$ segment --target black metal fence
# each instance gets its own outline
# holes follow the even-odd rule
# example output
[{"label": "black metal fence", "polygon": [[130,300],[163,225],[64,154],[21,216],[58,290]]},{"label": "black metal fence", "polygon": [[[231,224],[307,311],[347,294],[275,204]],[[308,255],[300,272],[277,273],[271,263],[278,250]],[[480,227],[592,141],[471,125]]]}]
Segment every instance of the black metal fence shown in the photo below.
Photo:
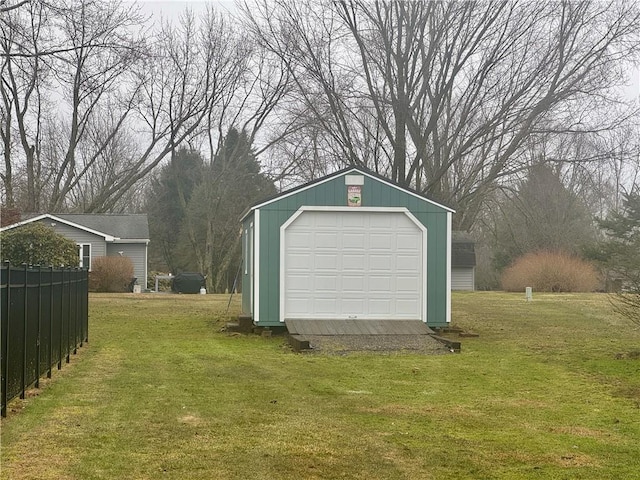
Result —
[{"label": "black metal fence", "polygon": [[25,390],[31,386],[39,387],[39,380],[45,373],[50,379],[53,366],[62,367],[63,359],[68,363],[72,352],[77,354],[77,348],[88,340],[88,271],[83,269],[57,269],[26,266],[16,267],[5,263],[0,266],[1,357],[1,416],[6,416],[8,402],[18,396],[24,398]]}]

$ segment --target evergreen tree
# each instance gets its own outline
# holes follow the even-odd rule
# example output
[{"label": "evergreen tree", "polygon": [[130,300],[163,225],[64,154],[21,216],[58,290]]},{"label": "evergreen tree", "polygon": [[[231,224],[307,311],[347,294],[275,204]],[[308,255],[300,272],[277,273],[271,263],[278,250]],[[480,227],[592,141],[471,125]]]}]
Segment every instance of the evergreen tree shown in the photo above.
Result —
[{"label": "evergreen tree", "polygon": [[607,235],[607,240],[601,243],[597,252],[592,252],[592,256],[604,264],[608,270],[608,277],[618,283],[618,291],[615,295],[614,303],[616,311],[632,321],[640,325],[640,191],[636,190],[624,195],[622,212],[615,212],[606,219],[599,222]]},{"label": "evergreen tree", "polygon": [[502,208],[502,214],[496,225],[494,253],[495,266],[500,270],[512,263],[515,259],[527,253],[544,250],[579,255],[585,246],[594,242],[596,232],[592,217],[580,196],[570,190],[563,184],[558,171],[542,163],[531,167],[527,177],[519,186],[515,195],[504,200]]},{"label": "evergreen tree", "polygon": [[203,159],[198,152],[184,148],[180,148],[172,155],[169,163],[163,166],[156,178],[152,182],[147,199],[147,208],[151,241],[149,247],[150,264],[152,269],[163,270],[167,268],[174,274],[180,271],[191,271],[196,269],[196,264],[182,245],[184,242],[181,233],[191,197],[198,184],[202,182],[203,166]]},{"label": "evergreen tree", "polygon": [[207,276],[207,287],[209,291],[222,292],[231,289],[237,271],[241,261],[240,228],[240,218],[243,212],[253,204],[276,193],[274,183],[260,172],[260,166],[254,154],[246,134],[231,127],[219,152],[206,170],[202,182],[195,190],[189,204],[185,225],[185,234],[190,237],[200,270]]}]

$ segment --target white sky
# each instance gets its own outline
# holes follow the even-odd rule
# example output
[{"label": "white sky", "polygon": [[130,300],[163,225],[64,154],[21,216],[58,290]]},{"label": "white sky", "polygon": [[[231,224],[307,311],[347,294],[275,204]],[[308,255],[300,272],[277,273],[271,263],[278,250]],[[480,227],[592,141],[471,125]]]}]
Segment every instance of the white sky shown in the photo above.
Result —
[{"label": "white sky", "polygon": [[226,10],[231,11],[235,10],[234,0],[212,0],[208,1],[198,0],[137,0],[144,14],[151,14],[155,19],[161,16],[165,18],[178,17],[187,6],[195,12],[199,10],[205,10],[206,6],[210,4],[214,5],[221,10]]},{"label": "white sky", "polygon": [[[181,12],[188,6],[195,14],[200,10],[204,11],[207,5],[212,4],[222,11],[228,11],[232,12],[236,10],[234,0],[138,0],[137,2],[141,7],[143,14],[152,15],[152,20],[157,20],[161,18],[178,18]],[[629,78],[628,85],[624,88],[625,96],[640,101],[640,66],[636,66]]]}]

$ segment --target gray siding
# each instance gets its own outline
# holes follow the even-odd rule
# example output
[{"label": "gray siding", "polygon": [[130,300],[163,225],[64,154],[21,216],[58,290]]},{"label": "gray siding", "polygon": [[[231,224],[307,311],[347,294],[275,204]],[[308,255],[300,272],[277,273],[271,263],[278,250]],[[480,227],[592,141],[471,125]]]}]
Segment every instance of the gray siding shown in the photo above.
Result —
[{"label": "gray siding", "polygon": [[130,258],[132,260],[134,267],[134,277],[136,277],[139,285],[141,285],[143,289],[147,287],[147,261],[146,254],[147,248],[145,243],[110,243],[107,246],[106,256],[120,256],[119,252],[123,252],[123,256]]},{"label": "gray siding", "polygon": [[47,227],[52,227],[56,233],[62,235],[78,244],[91,244],[91,258],[94,258],[107,255],[107,245],[103,237],[91,233],[65,224],[53,222],[48,219],[39,221]]},{"label": "gray siding", "polygon": [[475,290],[475,280],[474,276],[475,270],[473,267],[467,268],[459,267],[461,268],[452,268],[451,275],[451,290]]}]

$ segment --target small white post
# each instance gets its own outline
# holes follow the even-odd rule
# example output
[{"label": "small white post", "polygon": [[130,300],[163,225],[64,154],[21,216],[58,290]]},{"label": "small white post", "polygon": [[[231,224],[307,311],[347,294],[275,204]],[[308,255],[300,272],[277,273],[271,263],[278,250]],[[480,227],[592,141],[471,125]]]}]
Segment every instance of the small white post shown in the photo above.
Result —
[{"label": "small white post", "polygon": [[525,292],[525,297],[527,302],[533,301],[532,300],[532,287],[526,287]]}]

